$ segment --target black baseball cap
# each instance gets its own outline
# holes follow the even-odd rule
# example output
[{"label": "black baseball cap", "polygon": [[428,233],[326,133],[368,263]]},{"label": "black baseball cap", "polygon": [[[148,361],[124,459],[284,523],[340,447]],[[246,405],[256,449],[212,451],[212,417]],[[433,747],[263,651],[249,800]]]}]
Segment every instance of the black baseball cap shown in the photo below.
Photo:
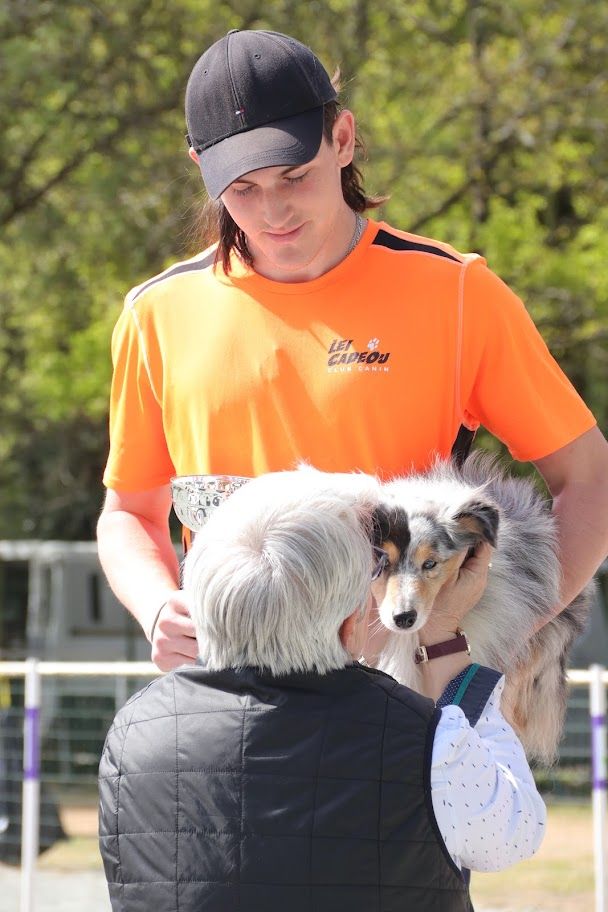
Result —
[{"label": "black baseball cap", "polygon": [[271,166],[295,166],[304,164],[314,158],[320,148],[323,128],[323,105],[336,97],[337,93],[321,63],[309,48],[287,35],[265,30],[232,30],[208,49],[197,61],[187,83],[185,108],[189,142],[198,155],[201,172],[210,198],[217,199],[228,185],[250,171]]}]

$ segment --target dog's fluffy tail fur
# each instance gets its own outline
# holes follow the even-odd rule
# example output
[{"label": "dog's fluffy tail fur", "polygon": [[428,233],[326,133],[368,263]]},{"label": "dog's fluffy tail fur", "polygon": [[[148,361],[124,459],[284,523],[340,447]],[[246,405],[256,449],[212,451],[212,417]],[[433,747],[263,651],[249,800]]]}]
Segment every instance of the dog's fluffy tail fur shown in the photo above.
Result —
[{"label": "dog's fluffy tail fur", "polygon": [[568,696],[567,673],[568,654],[575,640],[583,631],[595,591],[594,583],[590,583],[562,614],[543,627],[532,639],[525,664],[507,671],[505,690],[503,696],[503,711],[519,735],[528,757],[547,766],[553,765],[557,758],[557,748],[562,735],[566,716]]}]

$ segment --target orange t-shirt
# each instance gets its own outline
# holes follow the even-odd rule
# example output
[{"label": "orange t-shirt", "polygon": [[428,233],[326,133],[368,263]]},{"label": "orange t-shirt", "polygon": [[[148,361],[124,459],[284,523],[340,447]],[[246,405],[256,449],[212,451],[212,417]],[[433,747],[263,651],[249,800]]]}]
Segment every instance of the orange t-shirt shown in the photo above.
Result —
[{"label": "orange t-shirt", "polygon": [[230,276],[213,266],[214,248],[175,266],[130,292],[114,332],[112,346],[114,366],[110,414],[111,447],[103,482],[109,487],[132,492],[166,484],[172,475],[218,473],[250,476],[291,468],[302,459],[325,471],[361,470],[385,477],[424,469],[436,454],[448,456],[461,423],[473,429],[482,424],[507,444],[515,459],[533,460],[552,453],[595,425],[594,418],[551,356],[520,300],[487,268],[482,257],[461,255],[446,244],[413,235],[370,220],[356,249],[332,270],[313,281],[281,284],[255,274],[238,263]]}]

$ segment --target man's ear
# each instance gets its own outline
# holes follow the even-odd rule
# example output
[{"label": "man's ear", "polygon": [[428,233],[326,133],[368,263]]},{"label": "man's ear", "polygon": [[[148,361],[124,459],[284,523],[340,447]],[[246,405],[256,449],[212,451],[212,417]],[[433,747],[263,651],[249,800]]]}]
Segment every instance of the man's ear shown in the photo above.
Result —
[{"label": "man's ear", "polygon": [[188,152],[188,154],[191,159],[194,163],[198,165],[198,157],[195,151],[192,147],[189,147]]},{"label": "man's ear", "polygon": [[496,548],[496,543],[499,524],[499,512],[495,505],[480,499],[472,499],[461,506],[452,518],[456,526],[455,535],[452,533],[457,543],[460,548],[473,545],[480,541],[484,541]]},{"label": "man's ear", "polygon": [[351,163],[354,157],[355,145],[355,124],[354,115],[347,109],[343,109],[336,119],[332,129],[333,143],[336,151],[338,162],[341,168],[345,167]]}]

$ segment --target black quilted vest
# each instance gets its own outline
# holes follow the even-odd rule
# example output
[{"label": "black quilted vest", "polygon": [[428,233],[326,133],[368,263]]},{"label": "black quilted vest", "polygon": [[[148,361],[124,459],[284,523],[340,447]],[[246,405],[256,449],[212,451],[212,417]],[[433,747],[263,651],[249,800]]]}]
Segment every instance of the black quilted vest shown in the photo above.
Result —
[{"label": "black quilted vest", "polygon": [[445,850],[432,811],[429,780],[432,743],[439,714],[433,703],[378,672],[356,665],[325,675],[305,674],[274,678],[250,670],[210,673],[199,666],[185,667],[155,681],[121,708],[107,737],[100,765],[100,844],[114,912],[385,912],[468,912],[472,909],[465,881]]}]

